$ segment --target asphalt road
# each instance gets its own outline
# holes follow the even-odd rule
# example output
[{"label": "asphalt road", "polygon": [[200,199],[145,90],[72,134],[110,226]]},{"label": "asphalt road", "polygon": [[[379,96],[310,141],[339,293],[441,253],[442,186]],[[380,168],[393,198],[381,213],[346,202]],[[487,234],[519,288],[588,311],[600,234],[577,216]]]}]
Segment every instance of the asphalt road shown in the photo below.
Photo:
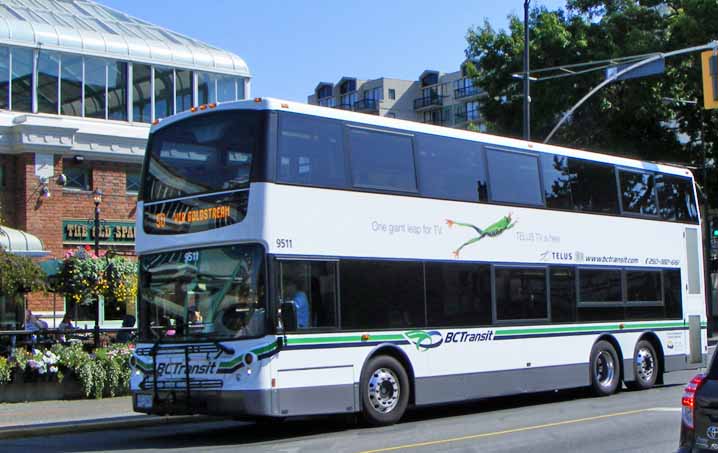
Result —
[{"label": "asphalt road", "polygon": [[394,426],[381,428],[362,428],[345,417],[326,417],[289,420],[279,424],[258,425],[251,423],[228,421],[214,421],[126,430],[115,430],[0,441],[0,451],[5,453],[41,451],[86,452],[94,451],[137,452],[165,450],[218,452],[231,451],[254,452],[348,452],[353,453],[406,452],[503,452],[523,451],[540,452],[574,451],[588,452],[671,452],[677,449],[680,418],[680,398],[683,386],[695,373],[691,371],[668,374],[664,385],[647,391],[623,391],[610,397],[600,398],[591,397],[586,391],[576,390],[491,399],[458,405],[418,409],[410,412],[403,422]]}]

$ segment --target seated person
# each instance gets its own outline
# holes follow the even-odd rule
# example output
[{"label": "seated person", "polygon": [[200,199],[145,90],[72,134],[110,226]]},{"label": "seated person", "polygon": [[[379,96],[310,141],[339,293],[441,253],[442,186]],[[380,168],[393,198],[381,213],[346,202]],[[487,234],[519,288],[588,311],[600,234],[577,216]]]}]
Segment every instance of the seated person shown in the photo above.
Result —
[{"label": "seated person", "polygon": [[67,330],[74,329],[75,327],[72,323],[72,316],[70,312],[71,311],[66,311],[64,315],[62,320],[58,326],[59,331],[60,330]]},{"label": "seated person", "polygon": [[26,309],[25,326],[25,330],[30,331],[35,331],[48,328],[48,324],[37,316],[33,314],[29,308]]},{"label": "seated person", "polygon": [[[129,342],[132,338],[133,332],[126,330],[121,331],[116,335],[115,341],[119,343],[125,343]],[[127,314],[123,316],[122,325],[123,328],[130,328],[134,327],[135,323],[135,317]]]}]

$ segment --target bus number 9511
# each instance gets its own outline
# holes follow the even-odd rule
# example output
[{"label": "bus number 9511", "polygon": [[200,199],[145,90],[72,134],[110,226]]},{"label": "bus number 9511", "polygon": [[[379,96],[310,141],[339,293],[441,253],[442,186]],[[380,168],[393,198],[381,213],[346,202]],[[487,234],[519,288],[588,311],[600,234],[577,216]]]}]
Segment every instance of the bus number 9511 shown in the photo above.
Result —
[{"label": "bus number 9511", "polygon": [[282,249],[293,248],[293,244],[291,239],[276,239],[276,247],[280,249]]}]

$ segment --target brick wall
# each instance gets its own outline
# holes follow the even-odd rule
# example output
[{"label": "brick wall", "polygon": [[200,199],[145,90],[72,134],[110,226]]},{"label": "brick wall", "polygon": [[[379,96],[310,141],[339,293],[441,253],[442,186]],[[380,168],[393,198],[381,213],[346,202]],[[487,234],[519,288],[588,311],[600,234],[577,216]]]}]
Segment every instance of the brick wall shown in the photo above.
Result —
[{"label": "brick wall", "polygon": [[[15,207],[16,227],[39,237],[51,255],[43,259],[53,258],[62,259],[67,251],[74,249],[78,245],[63,245],[62,220],[67,219],[94,219],[93,189],[99,188],[103,193],[100,218],[107,220],[134,220],[136,207],[136,195],[127,195],[126,190],[126,171],[139,169],[139,165],[100,161],[85,160],[80,164],[91,168],[91,177],[92,183],[89,191],[82,191],[66,189],[57,184],[57,179],[63,172],[63,158],[56,154],[54,161],[54,176],[48,183],[50,197],[46,198],[41,195],[41,185],[34,173],[34,154],[24,154],[16,157],[17,178]],[[29,299],[30,308],[37,311],[52,311],[52,295],[32,294]],[[114,247],[122,252],[133,252],[131,247]],[[62,302],[59,298],[58,309],[62,311]],[[107,249],[101,245],[101,250]]]}]

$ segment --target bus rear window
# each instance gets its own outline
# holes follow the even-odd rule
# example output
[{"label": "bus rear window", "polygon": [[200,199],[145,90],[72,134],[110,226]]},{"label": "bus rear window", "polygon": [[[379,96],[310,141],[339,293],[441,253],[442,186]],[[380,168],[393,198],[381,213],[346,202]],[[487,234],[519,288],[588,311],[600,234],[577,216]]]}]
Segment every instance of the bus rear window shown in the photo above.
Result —
[{"label": "bus rear window", "polygon": [[263,145],[264,129],[261,112],[245,111],[223,111],[199,116],[180,121],[158,130],[151,136],[148,147],[146,171],[142,198],[147,202],[178,198],[198,194],[245,189],[249,186],[252,166],[259,149]]}]

